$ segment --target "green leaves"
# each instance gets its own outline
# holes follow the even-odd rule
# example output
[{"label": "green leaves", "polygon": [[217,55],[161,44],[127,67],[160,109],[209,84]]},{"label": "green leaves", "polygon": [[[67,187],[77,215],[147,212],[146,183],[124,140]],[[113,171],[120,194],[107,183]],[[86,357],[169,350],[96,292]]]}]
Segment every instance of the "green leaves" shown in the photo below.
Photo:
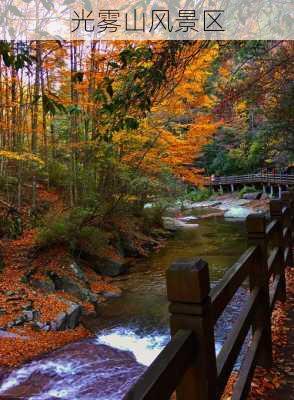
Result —
[{"label": "green leaves", "polygon": [[117,63],[113,61],[111,61],[107,64],[114,69],[116,69],[120,68],[120,65]]},{"label": "green leaves", "polygon": [[10,44],[6,41],[0,41],[0,55],[2,55],[2,57],[4,64],[8,67],[12,67],[16,69],[17,70],[23,68],[24,66],[28,66],[32,64],[32,59],[28,51],[26,50],[22,50],[17,54],[15,55],[11,48]]},{"label": "green leaves", "polygon": [[41,0],[42,5],[49,11],[53,9],[54,9],[53,1],[51,0]]},{"label": "green leaves", "polygon": [[121,63],[122,61],[122,66],[125,67],[131,63],[132,62],[149,61],[152,59],[153,53],[151,48],[145,46],[133,47],[130,46],[120,52],[119,56]]},{"label": "green leaves", "polygon": [[71,114],[80,114],[82,111],[80,106],[75,105],[71,105],[67,107],[67,111]]},{"label": "green leaves", "polygon": [[127,130],[133,130],[138,129],[139,125],[139,121],[135,118],[131,117],[126,117],[124,121],[124,125]]},{"label": "green leaves", "polygon": [[12,14],[18,17],[23,17],[25,16],[17,7],[13,5],[9,5],[7,8],[8,11]]},{"label": "green leaves", "polygon": [[84,7],[87,11],[91,11],[92,9],[92,5],[90,0],[81,0],[84,6]]}]

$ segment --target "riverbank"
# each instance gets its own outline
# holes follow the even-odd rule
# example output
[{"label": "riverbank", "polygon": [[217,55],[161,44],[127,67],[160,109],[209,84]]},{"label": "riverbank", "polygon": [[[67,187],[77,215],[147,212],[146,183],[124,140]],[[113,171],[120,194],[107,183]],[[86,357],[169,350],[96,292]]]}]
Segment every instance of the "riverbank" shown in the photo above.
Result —
[{"label": "riverbank", "polygon": [[[92,335],[91,331],[85,327],[85,321],[92,316],[96,316],[100,305],[110,299],[121,295],[121,290],[112,278],[126,273],[130,264],[138,258],[147,257],[150,252],[161,246],[165,232],[157,228],[153,237],[143,234],[139,223],[135,220],[120,219],[112,230],[106,245],[89,258],[75,254],[62,242],[40,247],[39,238],[40,228],[30,228],[31,220],[28,210],[25,206],[19,211],[16,222],[21,224],[25,231],[14,240],[4,236],[0,242],[0,366],[5,367],[16,366],[75,341],[83,339]],[[65,209],[61,196],[57,193],[40,187],[38,191],[39,210],[45,210],[38,218],[46,218],[47,213],[63,213]]]},{"label": "riverbank", "polygon": [[[98,274],[88,262],[78,262],[61,246],[57,246],[37,252],[33,249],[37,231],[27,230],[22,237],[16,240],[2,241],[3,255],[5,267],[0,275],[0,326],[5,327],[5,331],[0,329],[1,351],[1,366],[15,366],[74,341],[90,336],[91,332],[80,324],[99,313],[99,308],[106,300],[120,296],[126,285],[124,281],[128,276],[113,278]],[[158,233],[157,239],[136,234],[137,243],[133,240],[128,242],[129,250],[133,252],[133,257],[127,257],[133,271],[138,261],[166,244],[161,240],[163,236],[170,236],[160,229]],[[207,219],[225,214],[225,207],[229,208],[241,203],[235,196],[223,196],[217,199],[217,204],[206,211],[202,215],[192,218]],[[256,201],[243,204],[258,208],[266,206],[266,202]],[[184,225],[188,224],[190,229],[198,229],[191,225],[191,221],[184,221]],[[207,204],[198,203],[199,207],[207,208]],[[174,216],[179,222],[184,216]],[[217,210],[212,212],[211,208]],[[68,309],[72,311],[70,315]]]},{"label": "riverbank", "polygon": [[[27,230],[18,240],[4,240],[0,241],[2,259],[4,266],[0,276],[0,366],[5,367],[16,366],[71,342],[83,339],[92,335],[91,330],[87,329],[84,321],[91,317],[96,317],[99,312],[99,306],[110,299],[121,295],[121,290],[115,282],[115,278],[97,273],[88,262],[82,261],[77,262],[65,247],[57,246],[35,252],[36,230]],[[150,249],[160,246],[164,243],[150,238]],[[147,257],[148,253],[146,248],[143,255],[139,246],[137,258]],[[129,257],[128,262],[133,264],[136,258]],[[144,242],[148,243],[148,238],[144,236]],[[111,259],[115,259],[115,255],[110,254]]]}]

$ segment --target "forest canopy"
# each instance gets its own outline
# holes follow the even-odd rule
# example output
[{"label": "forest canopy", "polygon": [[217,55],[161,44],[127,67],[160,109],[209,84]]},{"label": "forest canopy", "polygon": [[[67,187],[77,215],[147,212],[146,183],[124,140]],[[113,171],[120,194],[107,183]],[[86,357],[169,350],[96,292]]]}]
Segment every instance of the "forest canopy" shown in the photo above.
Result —
[{"label": "forest canopy", "polygon": [[60,189],[70,207],[78,206],[101,208],[101,215],[111,213],[118,208],[138,204],[144,205],[150,198],[162,198],[172,196],[186,185],[201,185],[202,176],[208,174],[231,174],[257,170],[268,165],[286,166],[293,161],[293,116],[291,112],[291,100],[293,96],[293,44],[287,41],[273,42],[251,41],[247,42],[167,41],[148,42],[58,41],[0,42],[1,57],[0,90],[0,186],[7,194],[6,202],[22,206],[25,185],[31,185],[31,207],[36,208],[36,189],[38,182]]}]

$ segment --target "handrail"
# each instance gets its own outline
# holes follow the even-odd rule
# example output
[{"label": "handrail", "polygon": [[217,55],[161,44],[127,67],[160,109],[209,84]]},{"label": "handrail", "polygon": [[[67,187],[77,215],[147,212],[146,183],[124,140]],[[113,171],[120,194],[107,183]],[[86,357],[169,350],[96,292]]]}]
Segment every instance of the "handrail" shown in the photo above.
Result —
[{"label": "handrail", "polygon": [[[124,400],[133,400],[137,399],[152,400],[168,400],[175,389],[185,371],[192,362],[195,357],[195,351],[197,354],[197,346],[195,349],[195,334],[191,331],[179,330],[176,334],[157,357],[124,398]],[[165,384],[163,387],[163,381]]]},{"label": "handrail", "polygon": [[[252,339],[241,366],[239,376],[233,390],[232,400],[245,400],[250,389],[250,385],[256,364],[268,367],[272,366],[271,321],[271,314],[277,300],[286,301],[285,267],[293,265],[294,193],[282,192],[280,200],[271,200],[270,205],[270,221],[268,225],[265,215],[257,214],[249,215],[246,222],[249,247],[226,273],[223,278],[214,288],[210,288],[208,263],[200,259],[176,262],[167,271],[167,291],[171,316],[170,320],[172,339],[125,397],[124,400],[168,400],[175,389],[179,400],[193,400],[199,397],[203,400],[220,399],[250,328],[252,329]],[[236,292],[249,277],[250,289],[249,297],[240,310],[239,316],[217,357],[215,353],[214,325],[232,299]],[[269,279],[273,274],[273,280]]]},{"label": "handrail", "polygon": [[221,281],[211,290],[210,295],[214,313],[214,321],[216,322],[219,317],[222,313],[225,308],[234,295],[236,291],[243,282],[248,275],[249,271],[250,263],[252,262],[252,258],[256,256],[257,248],[256,246],[252,246],[244,252],[239,259],[230,269],[226,271]]},{"label": "handrail", "polygon": [[255,311],[256,304],[259,298],[260,290],[259,288],[255,288],[246,304],[243,308],[237,321],[230,335],[227,339],[222,348],[217,358],[218,384],[218,390],[221,395],[227,383],[228,377],[229,377],[240,352],[240,349],[245,339],[250,327],[252,316]]},{"label": "handrail", "polygon": [[257,173],[255,174],[240,175],[224,176],[219,176],[205,177],[204,179],[205,185],[213,185],[211,186],[220,185],[232,184],[243,183],[273,183],[290,185],[294,185],[294,174],[273,174]]}]

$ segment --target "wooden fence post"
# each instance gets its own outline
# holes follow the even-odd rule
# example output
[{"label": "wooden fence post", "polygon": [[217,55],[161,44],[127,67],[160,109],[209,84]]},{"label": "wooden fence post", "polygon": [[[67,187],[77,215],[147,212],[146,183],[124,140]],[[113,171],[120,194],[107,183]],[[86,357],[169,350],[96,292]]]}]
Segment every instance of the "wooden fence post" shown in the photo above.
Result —
[{"label": "wooden fence post", "polygon": [[260,350],[257,363],[266,368],[270,368],[272,364],[272,346],[271,323],[271,315],[269,297],[269,278],[267,260],[267,248],[266,225],[266,220],[264,215],[260,214],[252,214],[247,217],[246,223],[247,227],[248,241],[249,246],[259,246],[259,254],[252,266],[250,274],[250,284],[251,290],[256,287],[260,287],[260,299],[252,326],[253,328],[253,333],[257,330],[264,329],[260,345]]},{"label": "wooden fence post", "polygon": [[279,223],[278,229],[273,239],[273,245],[279,247],[279,263],[278,268],[275,269],[275,273],[279,273],[281,277],[281,281],[278,293],[277,299],[281,301],[286,301],[286,284],[285,271],[286,263],[284,259],[285,250],[288,245],[284,240],[283,235],[283,230],[285,226],[285,223],[283,215],[283,209],[284,205],[281,200],[270,200],[270,213],[272,220],[277,219]]},{"label": "wooden fence post", "polygon": [[177,389],[177,400],[216,400],[216,384],[217,378],[213,320],[211,300],[209,296],[210,287],[208,263],[198,258],[190,261],[180,261],[173,263],[167,272],[167,293],[168,299],[171,303],[169,309],[171,314],[170,318],[171,334],[173,335],[180,329],[185,329],[192,330],[196,334],[195,347],[195,360],[193,364],[187,371]]}]

